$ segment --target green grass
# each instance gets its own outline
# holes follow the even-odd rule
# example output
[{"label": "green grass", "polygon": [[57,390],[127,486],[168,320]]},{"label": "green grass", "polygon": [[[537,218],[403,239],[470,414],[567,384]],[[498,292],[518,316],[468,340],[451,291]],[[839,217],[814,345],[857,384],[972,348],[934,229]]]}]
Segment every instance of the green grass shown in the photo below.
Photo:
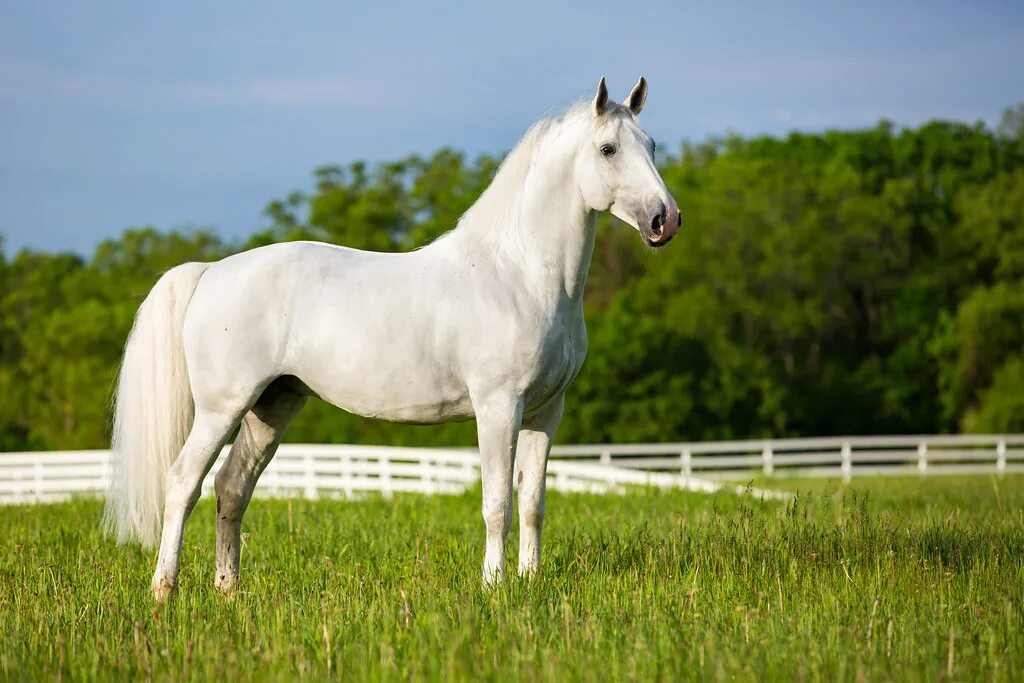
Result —
[{"label": "green grass", "polygon": [[[937,680],[975,680],[1019,680],[1024,665],[1024,477],[858,480],[848,489],[834,482],[782,481],[776,485],[807,493],[789,505],[727,495],[642,492],[626,496],[550,495],[542,576],[532,582],[510,581],[492,594],[480,587],[483,534],[478,492],[457,497],[402,497],[354,502],[254,501],[247,519],[240,592],[230,602],[213,590],[213,504],[202,501],[187,532],[178,598],[167,607],[153,607],[147,590],[154,556],[137,548],[116,546],[97,532],[100,504],[92,500],[45,506],[0,508],[0,677],[8,679],[280,679],[548,679]],[[510,568],[517,548],[515,526],[510,537]]]}]

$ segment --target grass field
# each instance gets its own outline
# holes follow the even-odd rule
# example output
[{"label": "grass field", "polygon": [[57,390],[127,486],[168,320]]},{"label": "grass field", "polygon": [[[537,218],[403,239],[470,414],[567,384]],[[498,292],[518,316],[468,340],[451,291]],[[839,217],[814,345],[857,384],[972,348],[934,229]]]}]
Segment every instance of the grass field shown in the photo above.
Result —
[{"label": "grass field", "polygon": [[[611,680],[616,679],[1021,680],[1024,668],[1024,476],[854,481],[847,489],[834,482],[772,482],[802,494],[790,505],[729,495],[641,492],[624,496],[550,495],[542,576],[531,582],[511,581],[492,593],[481,590],[479,568],[484,544],[478,492],[456,497],[401,497],[353,502],[255,501],[246,520],[241,589],[232,601],[213,591],[213,501],[201,501],[187,533],[179,597],[167,607],[153,607],[148,591],[153,554],[107,541],[96,531],[101,505],[94,501],[0,509],[0,677],[15,680],[150,679],[479,679]],[[510,567],[517,547],[515,525],[510,540]]]}]

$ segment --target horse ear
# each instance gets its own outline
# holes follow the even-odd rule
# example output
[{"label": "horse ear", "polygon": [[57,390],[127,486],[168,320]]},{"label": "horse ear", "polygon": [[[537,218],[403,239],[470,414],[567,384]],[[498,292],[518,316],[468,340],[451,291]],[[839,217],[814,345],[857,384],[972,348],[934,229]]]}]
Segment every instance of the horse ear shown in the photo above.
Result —
[{"label": "horse ear", "polygon": [[593,101],[593,107],[596,115],[600,116],[603,112],[608,101],[608,92],[606,84],[605,77],[602,76],[597,91],[596,95]]},{"label": "horse ear", "polygon": [[647,82],[642,75],[627,99],[627,105],[632,112],[636,115],[640,113],[644,106],[648,90]]}]

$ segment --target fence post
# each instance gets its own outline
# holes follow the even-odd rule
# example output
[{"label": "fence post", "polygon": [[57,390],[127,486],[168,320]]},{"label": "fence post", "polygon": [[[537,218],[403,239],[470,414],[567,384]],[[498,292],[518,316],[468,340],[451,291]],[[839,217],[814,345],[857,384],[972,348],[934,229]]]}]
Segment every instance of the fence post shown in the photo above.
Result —
[{"label": "fence post", "polygon": [[[482,477],[481,471],[477,468],[479,467],[467,460],[464,463],[464,468],[469,471],[474,473],[477,475],[477,479],[481,479]],[[463,490],[469,488],[472,484],[468,482],[463,483]]]},{"label": "fence post", "polygon": [[422,461],[421,476],[426,483],[426,491],[430,494],[435,494],[437,491],[434,475],[433,462],[429,455],[425,455]]},{"label": "fence post", "polygon": [[604,466],[610,466],[612,463],[610,450],[605,449],[600,452],[600,464]]},{"label": "fence post", "polygon": [[841,448],[841,468],[842,478],[844,482],[849,482],[852,478],[852,449],[849,441],[844,441]]},{"label": "fence post", "polygon": [[43,464],[41,460],[36,460],[33,467],[34,477],[34,494],[37,502],[42,501],[44,492],[43,485],[44,480],[43,471]]},{"label": "fence post", "polygon": [[771,447],[769,444],[765,444],[762,452],[763,468],[763,472],[765,476],[772,476],[773,472],[773,452]]},{"label": "fence post", "polygon": [[303,457],[305,485],[304,490],[304,496],[308,499],[315,499],[319,496],[316,484],[314,465],[314,455],[310,452],[306,452]]},{"label": "fence post", "polygon": [[352,498],[353,494],[353,480],[354,478],[352,457],[347,449],[342,451],[339,457],[340,473],[344,486],[344,493],[346,498]]},{"label": "fence post", "polygon": [[997,444],[997,456],[996,467],[997,473],[1000,477],[1004,475],[1006,467],[1006,444],[1005,439],[1000,439]]},{"label": "fence post", "polygon": [[920,474],[923,475],[927,473],[927,443],[923,441],[918,445],[917,454],[918,452],[918,469]]},{"label": "fence post", "polygon": [[690,448],[685,448],[682,452],[680,457],[681,459],[681,476],[688,477],[692,476],[692,454]]},{"label": "fence post", "polygon": [[102,457],[103,466],[101,470],[100,481],[98,487],[100,491],[107,491],[112,481],[112,467],[110,451],[105,451]]},{"label": "fence post", "polygon": [[392,479],[390,469],[390,459],[388,455],[384,454],[381,455],[379,460],[381,469],[380,475],[382,487],[382,493],[385,498],[391,498],[393,494]]}]

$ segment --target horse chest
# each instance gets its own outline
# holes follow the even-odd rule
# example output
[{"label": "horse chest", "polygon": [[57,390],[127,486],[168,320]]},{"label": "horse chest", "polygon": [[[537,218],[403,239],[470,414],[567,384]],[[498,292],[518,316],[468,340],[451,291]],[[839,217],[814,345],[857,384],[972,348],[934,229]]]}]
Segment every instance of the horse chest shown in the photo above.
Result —
[{"label": "horse chest", "polygon": [[535,407],[547,403],[550,399],[564,391],[581,369],[586,354],[587,342],[582,316],[564,325],[553,326],[546,331],[537,345],[538,351],[533,362],[525,370],[524,398],[528,407]]}]

